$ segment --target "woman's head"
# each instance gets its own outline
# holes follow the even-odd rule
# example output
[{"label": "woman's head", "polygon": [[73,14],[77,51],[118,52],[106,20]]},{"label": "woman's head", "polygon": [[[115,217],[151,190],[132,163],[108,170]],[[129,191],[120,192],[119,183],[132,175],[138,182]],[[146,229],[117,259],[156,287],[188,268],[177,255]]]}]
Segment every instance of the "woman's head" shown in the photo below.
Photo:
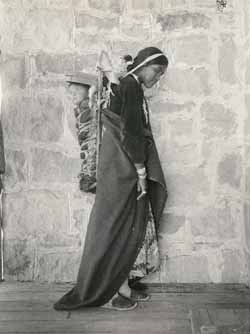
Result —
[{"label": "woman's head", "polygon": [[163,54],[161,50],[155,47],[148,47],[141,50],[137,55],[134,60],[132,64],[128,66],[128,74],[132,73],[136,74],[141,82],[148,88],[152,87],[160,78],[166,71],[168,65],[168,61],[167,57]]}]

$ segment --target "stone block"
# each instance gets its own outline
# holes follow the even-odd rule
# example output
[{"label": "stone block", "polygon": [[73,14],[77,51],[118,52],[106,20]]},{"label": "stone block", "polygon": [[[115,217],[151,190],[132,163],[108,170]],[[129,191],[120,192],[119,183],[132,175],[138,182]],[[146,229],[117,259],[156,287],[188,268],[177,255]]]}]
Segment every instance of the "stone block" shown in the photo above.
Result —
[{"label": "stone block", "polygon": [[246,167],[245,172],[245,190],[247,195],[249,195],[250,193],[250,167]]},{"label": "stone block", "polygon": [[250,145],[249,144],[245,146],[245,159],[248,165],[249,165],[250,159]]},{"label": "stone block", "polygon": [[32,98],[24,95],[15,95],[4,98],[2,108],[2,122],[4,134],[5,142],[14,142],[21,143],[25,140],[29,138],[30,128],[30,123],[31,113],[34,113]]},{"label": "stone block", "polygon": [[203,168],[194,168],[196,169],[188,168],[190,169],[185,168],[186,174],[172,174],[166,175],[166,180],[168,187],[169,194],[168,201],[168,207],[181,206],[186,206],[191,205],[192,207],[198,205],[201,201],[203,202],[204,197],[209,195],[210,188],[210,184],[208,179],[204,172]]},{"label": "stone block", "polygon": [[229,28],[236,27],[238,23],[238,21],[237,16],[235,11],[229,12],[225,12],[225,11],[218,16],[219,20],[219,23],[222,28]]},{"label": "stone block", "polygon": [[216,151],[217,144],[216,142],[212,142],[208,139],[210,138],[204,138],[203,143],[202,141],[201,152],[202,158],[204,163],[207,164],[212,163],[213,165],[214,159],[218,159],[216,157],[217,152]]},{"label": "stone block", "polygon": [[244,251],[244,255],[246,260],[246,282],[248,283],[246,283],[248,287],[250,280],[250,255],[248,251]]},{"label": "stone block", "polygon": [[[189,236],[187,236],[187,234],[186,227],[180,227],[176,234],[171,234],[161,234],[159,239],[160,253],[164,264],[164,257],[166,257],[166,259],[170,258],[178,258],[184,256],[189,256],[193,254],[193,249],[194,247],[192,243],[188,240]],[[164,265],[162,269],[162,274],[165,275],[164,269],[165,271]]]},{"label": "stone block", "polygon": [[165,260],[165,264],[161,273],[161,282],[164,283],[207,283],[211,282],[208,269],[208,260],[204,255],[199,256],[195,255],[189,255],[185,256],[182,256],[174,258],[168,258]]},{"label": "stone block", "polygon": [[84,208],[80,210],[74,210],[71,214],[71,219],[70,224],[71,222],[70,231],[70,235],[75,238],[71,244],[71,246],[76,246],[82,249],[85,243],[85,239],[87,231],[87,228],[89,220],[88,210]]},{"label": "stone block", "polygon": [[194,237],[202,238],[202,240],[210,241],[219,240],[226,240],[233,239],[237,237],[237,231],[238,217],[233,207],[232,203],[225,201],[211,206],[194,212],[190,218],[192,233]]},{"label": "stone block", "polygon": [[220,137],[229,137],[235,134],[237,127],[236,118],[234,113],[230,110],[226,109],[223,104],[209,102],[207,101],[202,104],[201,108],[202,124],[202,133],[209,137],[219,136]]},{"label": "stone block", "polygon": [[250,55],[247,59],[246,64],[246,68],[245,81],[247,85],[250,85]]},{"label": "stone block", "polygon": [[[169,258],[178,258],[184,256],[189,256],[193,254],[193,245],[190,241],[188,236],[187,235],[186,227],[181,227],[176,234],[169,234],[160,235],[159,243],[160,247],[160,252],[162,259],[166,256],[167,260]],[[163,266],[162,270],[163,272],[165,268]],[[165,275],[165,273],[162,274]]]},{"label": "stone block", "polygon": [[99,17],[80,12],[78,12],[76,16],[76,20],[75,25],[76,23],[76,28],[80,28],[85,30],[87,32],[91,32],[91,34],[97,34],[101,32],[102,31],[110,31],[115,28],[118,28],[118,19],[115,17],[111,16],[107,18],[103,17]]},{"label": "stone block", "polygon": [[6,190],[12,190],[17,187],[22,187],[22,184],[26,183],[28,180],[28,163],[27,158],[24,152],[22,151],[13,150],[5,149],[6,169],[4,176],[4,185]]},{"label": "stone block", "polygon": [[172,140],[177,140],[181,138],[182,137],[191,137],[193,133],[193,120],[191,119],[179,119],[175,120],[169,120],[170,130]]},{"label": "stone block", "polygon": [[120,38],[117,38],[113,39],[112,44],[113,42],[113,48],[112,52],[114,52],[114,57],[116,56],[117,58],[122,57],[125,55],[129,54],[133,57],[135,57],[138,51],[144,48],[145,46],[145,42],[141,40],[126,39],[126,37],[123,39],[119,37]]},{"label": "stone block", "polygon": [[78,251],[64,252],[60,252],[52,251],[47,253],[43,252],[39,252],[37,259],[37,265],[35,275],[35,280],[54,282],[76,282],[77,273],[79,268],[80,260],[80,252]]},{"label": "stone block", "polygon": [[211,91],[209,83],[209,79],[207,70],[203,68],[193,69],[175,69],[173,68],[168,70],[168,75],[165,77],[159,87],[165,88],[174,92],[178,94],[187,94],[193,96],[199,96],[208,95]]},{"label": "stone block", "polygon": [[62,192],[45,190],[43,190],[9,193],[4,198],[3,205],[5,220],[5,233],[6,239],[29,240],[34,240],[36,247],[41,246],[49,248],[54,247],[62,247],[76,245],[76,237],[70,238],[67,233],[69,230],[69,212],[67,195]]},{"label": "stone block", "polygon": [[213,325],[208,325],[210,326],[201,326],[200,329],[200,333],[203,334],[219,334],[219,329],[218,327]]},{"label": "stone block", "polygon": [[[203,241],[201,237],[198,237],[194,244],[192,245],[192,249],[193,251],[198,253],[205,252],[209,252],[210,262],[210,267],[214,265],[214,262],[218,263],[216,264],[221,264],[221,259],[218,255],[218,253],[224,244],[224,240],[217,240],[213,239],[204,240]],[[219,271],[214,271],[212,274],[210,269],[210,274],[213,277],[217,277],[216,282],[218,281],[218,277],[220,277],[220,273],[217,272]]]},{"label": "stone block", "polygon": [[216,2],[213,0],[194,0],[194,6],[200,7],[203,8],[209,8],[214,9],[218,8],[216,6]]},{"label": "stone block", "polygon": [[177,233],[179,229],[185,225],[185,223],[186,217],[183,215],[178,215],[174,213],[167,213],[163,214],[160,227],[160,233],[163,234],[173,234]]},{"label": "stone block", "polygon": [[94,203],[95,197],[95,195],[90,193],[86,193],[79,190],[77,190],[71,195],[70,200],[70,206],[72,210],[71,214],[75,209],[76,211],[84,209],[86,213],[87,216],[89,216],[91,210]]},{"label": "stone block", "polygon": [[81,53],[84,49],[84,52],[93,53],[99,53],[101,50],[103,43],[103,39],[101,35],[102,34],[92,33],[94,34],[89,34],[85,31],[77,31],[75,35],[75,46]]},{"label": "stone block", "polygon": [[89,0],[89,4],[90,8],[106,11],[113,13],[119,13],[122,11],[123,7],[122,1],[112,0],[105,0],[101,1],[95,0]]},{"label": "stone block", "polygon": [[59,55],[55,55],[43,53],[41,53],[36,56],[35,55],[35,60],[36,70],[41,73],[45,74],[48,72],[50,72],[58,74],[62,74],[73,73],[74,71],[74,55],[70,54]]},{"label": "stone block", "polygon": [[167,149],[165,148],[159,149],[159,152],[161,157],[161,161],[169,165],[173,164],[173,165],[177,164],[182,166],[182,168],[186,165],[198,165],[199,161],[199,153],[198,149],[197,144],[189,144],[185,143],[185,139],[181,141],[180,137],[177,139],[181,142],[179,144],[176,137],[176,141],[173,141],[168,144]]},{"label": "stone block", "polygon": [[82,209],[78,209],[80,210],[74,210],[72,214],[72,221],[73,219],[71,230],[80,235],[81,235],[82,241],[85,239],[86,229],[88,221],[88,215],[86,215],[86,210]]},{"label": "stone block", "polygon": [[79,240],[79,244],[81,248],[83,248],[88,225],[91,212],[94,203],[95,195],[84,193],[79,190],[71,195],[70,200],[70,213],[71,217],[70,222],[70,235],[75,235]]},{"label": "stone block", "polygon": [[[131,16],[122,17],[121,20],[120,24],[121,28],[121,32],[130,38],[137,38],[137,40],[143,40],[144,48],[145,46],[145,41],[149,39],[150,37],[151,31],[150,29],[152,24],[151,20],[151,16],[145,14],[144,16],[136,18],[137,17],[129,17]],[[136,47],[138,52],[139,50],[139,45]]]},{"label": "stone block", "polygon": [[157,19],[157,23],[159,23],[161,27],[163,32],[168,31],[191,28],[195,29],[198,28],[207,29],[209,28],[211,23],[211,19],[203,14],[199,13],[184,12],[181,12],[174,14],[158,15]]},{"label": "stone block", "polygon": [[236,189],[239,189],[240,187],[241,180],[242,176],[242,159],[240,155],[235,153],[231,153],[233,154],[228,154],[224,156],[220,162],[219,162],[217,170],[218,180],[220,184],[227,184]]},{"label": "stone block", "polygon": [[71,183],[77,181],[77,176],[80,171],[80,159],[75,159],[64,154],[60,152],[56,152],[50,151],[43,149],[38,148],[32,150],[32,166],[31,179],[33,182],[53,184],[54,183]]},{"label": "stone block", "polygon": [[244,132],[247,137],[250,133],[250,94],[246,94],[245,97],[245,104],[246,116],[247,116],[245,120],[244,128]]},{"label": "stone block", "polygon": [[242,282],[242,278],[245,273],[245,267],[243,259],[243,257],[240,251],[236,249],[224,249],[223,251],[222,249],[222,254],[224,261],[222,272],[222,283],[240,283]]},{"label": "stone block", "polygon": [[26,1],[24,0],[1,0],[0,6],[1,5],[3,5],[7,7],[7,6],[9,7],[20,8],[20,7],[22,3],[22,1]]},{"label": "stone block", "polygon": [[31,116],[31,139],[37,142],[47,142],[45,143],[53,142],[57,142],[63,134],[63,120],[64,108],[61,100],[54,95],[51,95],[47,93],[39,93],[34,100],[34,110]]},{"label": "stone block", "polygon": [[73,17],[71,12],[67,10],[57,10],[35,9],[27,12],[23,18],[23,22],[21,24],[21,28],[14,34],[14,48],[18,51],[36,51],[41,49],[45,52],[50,51],[54,53],[69,50],[72,44]]},{"label": "stone block", "polygon": [[20,57],[8,56],[1,64],[0,70],[2,79],[1,78],[3,93],[13,90],[14,87],[23,88],[21,89],[25,88],[27,83],[29,74],[26,65],[25,57],[24,56]]},{"label": "stone block", "polygon": [[[38,93],[38,95],[42,92],[47,91],[49,96],[52,91],[52,95],[56,96],[57,92],[61,97],[60,100],[64,101],[67,99],[68,93],[67,94],[68,85],[66,81],[65,82],[66,77],[63,75],[56,75],[52,73],[44,73],[42,74],[38,74],[38,76],[33,78],[31,82],[30,86],[33,91]],[[34,101],[37,98],[35,97]]]},{"label": "stone block", "polygon": [[246,0],[244,3],[245,6],[244,11],[244,30],[246,37],[249,34],[250,30],[250,7],[248,2]]},{"label": "stone block", "polygon": [[[248,252],[250,252],[250,204],[247,202],[245,202],[244,207],[244,237],[245,245],[246,247]],[[250,192],[250,187],[249,190]]]},{"label": "stone block", "polygon": [[25,7],[30,8],[28,9],[33,8],[47,8],[48,4],[47,5],[47,0],[22,0],[22,6]]},{"label": "stone block", "polygon": [[[160,137],[161,135],[161,131],[163,127],[166,134],[166,127],[167,129],[166,121],[164,121],[164,115],[158,113],[157,118],[155,115],[151,115],[150,122],[153,134],[157,134],[157,138],[158,136]],[[159,138],[155,139],[158,140]],[[164,126],[163,124],[164,122]]]},{"label": "stone block", "polygon": [[[67,110],[65,129],[64,127],[66,133],[67,131],[67,137],[66,135],[64,139],[68,140],[68,145],[66,146],[70,146],[73,148],[74,145],[75,151],[76,151],[80,153],[80,148],[77,135],[76,124],[76,119],[74,113],[74,101],[73,103],[71,99],[70,104],[68,112]],[[70,137],[71,135],[71,139],[70,141]]]},{"label": "stone block", "polygon": [[180,7],[182,8],[188,5],[189,0],[163,0],[163,8],[168,8],[169,5],[172,8],[176,8]]},{"label": "stone block", "polygon": [[53,249],[57,247],[61,249],[67,248],[72,249],[80,249],[82,244],[84,243],[84,239],[79,235],[75,234],[73,235],[65,233],[61,233],[55,232],[57,234],[57,238],[54,233],[49,233],[38,240],[37,239],[37,244],[38,248],[46,249],[49,250]]},{"label": "stone block", "polygon": [[[14,46],[14,40],[16,35],[21,28],[22,30],[25,14],[25,10],[21,5],[21,4],[16,1],[11,1],[11,2],[7,0],[5,5],[1,5],[0,3],[1,19],[0,23],[1,39],[1,49],[6,53],[11,53],[9,54],[16,53],[16,50],[17,51]],[[7,5],[8,2],[8,7]],[[14,22],[15,24],[12,23]]]},{"label": "stone block", "polygon": [[159,0],[153,1],[155,0],[132,0],[132,4],[131,6],[133,10],[144,10],[161,9],[161,1]]},{"label": "stone block", "polygon": [[235,63],[237,55],[237,49],[232,35],[228,34],[224,34],[222,35],[221,36],[221,44],[219,48],[219,56],[218,65],[219,73],[219,77],[221,81],[229,84],[234,84],[236,81]]},{"label": "stone block", "polygon": [[84,9],[88,9],[89,7],[89,5],[88,0],[72,0],[72,4],[74,8],[81,9],[79,8]]},{"label": "stone block", "polygon": [[60,267],[62,259],[64,254],[58,254],[58,252],[54,252],[56,253],[42,254],[38,254],[37,259],[37,263],[35,275],[35,280],[40,281],[56,282],[60,282],[61,281],[60,274]]},{"label": "stone block", "polygon": [[[69,252],[63,255],[61,259],[60,270],[59,272],[60,276],[60,282],[72,282],[76,281],[77,275],[79,269],[82,253],[81,249],[79,251],[72,253]],[[46,270],[45,273],[47,272]]]},{"label": "stone block", "polygon": [[72,6],[71,1],[65,0],[48,0],[47,5],[50,8],[70,8]]},{"label": "stone block", "polygon": [[86,71],[91,73],[91,72],[95,71],[97,62],[98,60],[98,54],[96,53],[89,53],[91,54],[86,54],[78,56],[75,57],[75,71],[78,72]]},{"label": "stone block", "polygon": [[209,63],[211,56],[211,47],[207,36],[199,35],[191,35],[172,40],[167,43],[166,50],[166,54],[170,54],[173,59],[175,64],[182,63],[189,65],[200,65],[204,63]]},{"label": "stone block", "polygon": [[4,246],[4,262],[5,278],[7,279],[25,281],[30,281],[34,279],[35,252],[34,244],[28,237],[24,240],[6,238]]},{"label": "stone block", "polygon": [[184,114],[188,113],[188,114],[192,112],[195,106],[195,103],[191,102],[181,103],[177,103],[166,101],[152,101],[152,108],[153,114],[157,114],[160,113],[168,115],[168,114],[172,114],[179,113]]}]

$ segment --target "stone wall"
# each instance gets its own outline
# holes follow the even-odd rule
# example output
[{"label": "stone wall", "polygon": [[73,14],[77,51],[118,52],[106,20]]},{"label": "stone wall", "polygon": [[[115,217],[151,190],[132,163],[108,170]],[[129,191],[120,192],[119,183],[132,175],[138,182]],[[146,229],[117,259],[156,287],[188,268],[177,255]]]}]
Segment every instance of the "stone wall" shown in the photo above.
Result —
[{"label": "stone wall", "polygon": [[70,97],[65,85],[65,73],[83,70],[93,72],[99,51],[104,48],[117,57],[129,53],[133,55],[144,46],[153,45],[160,47],[168,56],[170,61],[168,73],[158,86],[147,92],[152,110],[152,123],[169,190],[169,200],[163,217],[160,239],[162,258],[162,271],[149,279],[155,282],[250,282],[250,159],[250,61],[249,54],[250,6],[247,0],[228,0],[227,8],[222,13],[217,10],[215,0],[102,0],[0,0],[1,70],[3,90],[2,117],[5,139],[7,167],[5,179],[4,213],[5,235],[5,263],[6,277],[20,280],[71,281],[75,279],[91,207],[93,203],[94,196],[78,192],[77,176],[80,167],[78,143],[75,136],[74,119]]}]

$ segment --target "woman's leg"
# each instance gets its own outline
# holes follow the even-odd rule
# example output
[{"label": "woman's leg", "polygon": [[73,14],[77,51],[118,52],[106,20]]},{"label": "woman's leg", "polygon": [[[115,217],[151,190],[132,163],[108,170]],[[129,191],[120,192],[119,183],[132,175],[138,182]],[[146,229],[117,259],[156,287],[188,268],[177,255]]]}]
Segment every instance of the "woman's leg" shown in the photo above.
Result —
[{"label": "woman's leg", "polygon": [[106,304],[102,307],[107,308],[109,308],[119,310],[133,310],[136,306],[137,308],[138,303],[130,298],[131,294],[131,290],[128,285],[128,278],[122,285],[119,290],[117,294]]},{"label": "woman's leg", "polygon": [[122,286],[120,288],[118,293],[123,296],[132,300],[137,301],[145,301],[149,300],[149,296],[146,292],[142,290],[138,290],[132,289],[129,287],[128,279],[126,279]]},{"label": "woman's leg", "polygon": [[124,283],[122,285],[119,290],[119,293],[128,298],[130,298],[131,294],[131,290],[128,284],[128,279],[126,279]]}]

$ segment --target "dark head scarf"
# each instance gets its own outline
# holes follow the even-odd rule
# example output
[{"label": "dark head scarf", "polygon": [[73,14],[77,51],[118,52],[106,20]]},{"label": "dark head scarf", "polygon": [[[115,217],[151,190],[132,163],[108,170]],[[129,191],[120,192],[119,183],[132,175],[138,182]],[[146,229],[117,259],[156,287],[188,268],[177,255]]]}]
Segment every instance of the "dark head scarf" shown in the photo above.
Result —
[{"label": "dark head scarf", "polygon": [[141,50],[134,59],[133,63],[128,66],[128,72],[124,75],[126,76],[136,71],[140,68],[144,66],[147,66],[152,64],[163,65],[167,66],[168,64],[168,60],[161,50],[155,47],[148,47]]}]

